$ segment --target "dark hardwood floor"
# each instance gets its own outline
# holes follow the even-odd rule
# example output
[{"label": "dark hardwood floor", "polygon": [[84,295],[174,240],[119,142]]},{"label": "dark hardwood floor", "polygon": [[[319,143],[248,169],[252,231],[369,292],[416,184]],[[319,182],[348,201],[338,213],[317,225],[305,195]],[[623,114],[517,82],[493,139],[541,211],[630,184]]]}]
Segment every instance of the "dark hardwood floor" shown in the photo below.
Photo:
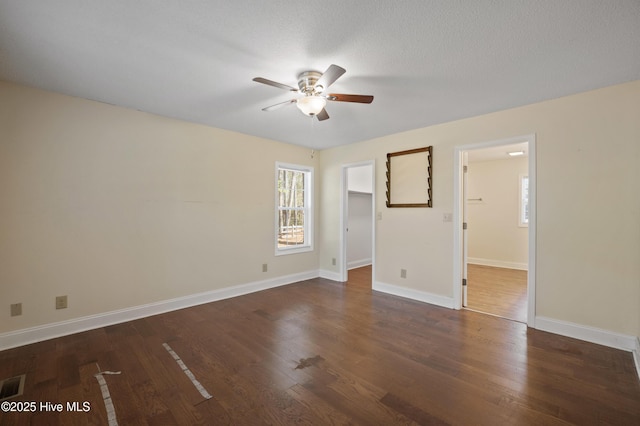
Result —
[{"label": "dark hardwood floor", "polygon": [[[27,373],[24,394],[13,400],[60,403],[89,401],[91,409],[87,412],[0,413],[1,425],[108,425],[108,416],[99,384],[94,375],[100,371],[122,372],[117,375],[104,375],[119,425],[260,425],[264,424],[459,425],[640,425],[640,384],[630,353],[526,328],[524,324],[465,310],[451,310],[375,292],[365,286],[314,279],[308,281],[38,343],[0,352],[0,378]],[[205,398],[162,343],[167,343],[212,398]]]},{"label": "dark hardwood floor", "polygon": [[527,271],[472,264],[468,264],[468,300],[467,307],[478,312],[486,313],[521,322],[526,323],[527,319]]}]

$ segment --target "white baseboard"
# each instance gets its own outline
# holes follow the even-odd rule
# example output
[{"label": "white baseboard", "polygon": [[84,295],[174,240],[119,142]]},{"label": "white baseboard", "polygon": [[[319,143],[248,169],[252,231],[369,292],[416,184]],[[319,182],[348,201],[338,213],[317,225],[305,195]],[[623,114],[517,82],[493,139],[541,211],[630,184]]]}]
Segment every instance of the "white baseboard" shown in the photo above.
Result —
[{"label": "white baseboard", "polygon": [[281,286],[318,277],[320,272],[316,270],[293,274],[234,286],[152,303],[54,323],[4,333],[0,334],[0,350],[7,349],[80,332],[120,323],[189,307],[221,300]]},{"label": "white baseboard", "polygon": [[373,290],[406,298],[452,309],[454,308],[454,302],[453,298],[430,293],[398,286],[379,282],[373,282]]},{"label": "white baseboard", "polygon": [[523,263],[506,261],[479,258],[467,257],[467,263],[485,266],[513,269],[522,270],[528,270],[528,266],[527,263]]},{"label": "white baseboard", "polygon": [[328,279],[333,281],[342,282],[341,277],[339,272],[335,272],[326,270],[320,270],[319,273],[319,277],[322,278]]},{"label": "white baseboard", "polygon": [[578,324],[550,318],[537,316],[535,320],[536,328],[540,330],[549,332],[614,348],[629,351],[637,350],[638,344],[638,339],[634,336],[626,335],[606,330]]},{"label": "white baseboard", "polygon": [[627,335],[592,327],[545,317],[536,317],[535,322],[536,329],[549,332],[614,348],[632,352],[638,377],[640,378],[640,338],[635,336]]},{"label": "white baseboard", "polygon": [[372,260],[373,259],[370,258],[366,259],[357,260],[349,262],[348,261],[347,267],[348,265],[348,270],[357,268],[367,266],[372,264]]},{"label": "white baseboard", "polygon": [[640,377],[640,337],[636,337],[635,342],[635,350],[634,348],[633,353],[635,364],[636,370],[638,374],[639,379]]}]

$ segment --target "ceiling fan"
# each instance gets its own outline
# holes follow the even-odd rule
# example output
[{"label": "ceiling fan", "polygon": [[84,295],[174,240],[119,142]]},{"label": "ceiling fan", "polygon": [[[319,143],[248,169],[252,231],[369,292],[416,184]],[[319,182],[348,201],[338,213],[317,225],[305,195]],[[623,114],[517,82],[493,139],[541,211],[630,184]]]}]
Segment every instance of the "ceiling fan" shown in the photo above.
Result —
[{"label": "ceiling fan", "polygon": [[369,95],[362,95],[330,93],[326,95],[323,92],[341,76],[347,71],[341,67],[333,64],[323,73],[312,71],[306,71],[301,73],[298,77],[298,89],[293,87],[267,79],[259,77],[254,78],[253,81],[290,91],[299,93],[303,96],[263,108],[262,111],[270,111],[290,104],[295,103],[302,113],[311,117],[315,117],[320,121],[327,120],[329,116],[325,108],[327,101],[366,103],[368,104],[372,102],[374,97]]}]

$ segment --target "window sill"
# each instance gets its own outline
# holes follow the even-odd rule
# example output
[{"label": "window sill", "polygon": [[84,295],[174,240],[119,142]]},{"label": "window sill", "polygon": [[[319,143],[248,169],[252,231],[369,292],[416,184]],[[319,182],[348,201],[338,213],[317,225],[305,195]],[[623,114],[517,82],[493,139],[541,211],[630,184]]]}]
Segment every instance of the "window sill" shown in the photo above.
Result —
[{"label": "window sill", "polygon": [[301,246],[303,247],[287,248],[276,248],[275,255],[277,256],[294,254],[308,252],[314,251],[312,246]]}]

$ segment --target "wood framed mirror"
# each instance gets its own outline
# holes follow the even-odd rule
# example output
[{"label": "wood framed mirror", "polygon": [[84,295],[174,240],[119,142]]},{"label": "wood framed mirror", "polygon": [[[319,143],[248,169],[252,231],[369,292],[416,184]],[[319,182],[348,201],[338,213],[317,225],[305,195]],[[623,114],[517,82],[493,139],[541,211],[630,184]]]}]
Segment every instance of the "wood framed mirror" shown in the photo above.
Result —
[{"label": "wood framed mirror", "polygon": [[388,153],[386,165],[387,169],[386,175],[387,181],[386,183],[387,187],[386,194],[387,198],[386,205],[388,208],[395,207],[432,207],[432,146],[393,153]]}]

